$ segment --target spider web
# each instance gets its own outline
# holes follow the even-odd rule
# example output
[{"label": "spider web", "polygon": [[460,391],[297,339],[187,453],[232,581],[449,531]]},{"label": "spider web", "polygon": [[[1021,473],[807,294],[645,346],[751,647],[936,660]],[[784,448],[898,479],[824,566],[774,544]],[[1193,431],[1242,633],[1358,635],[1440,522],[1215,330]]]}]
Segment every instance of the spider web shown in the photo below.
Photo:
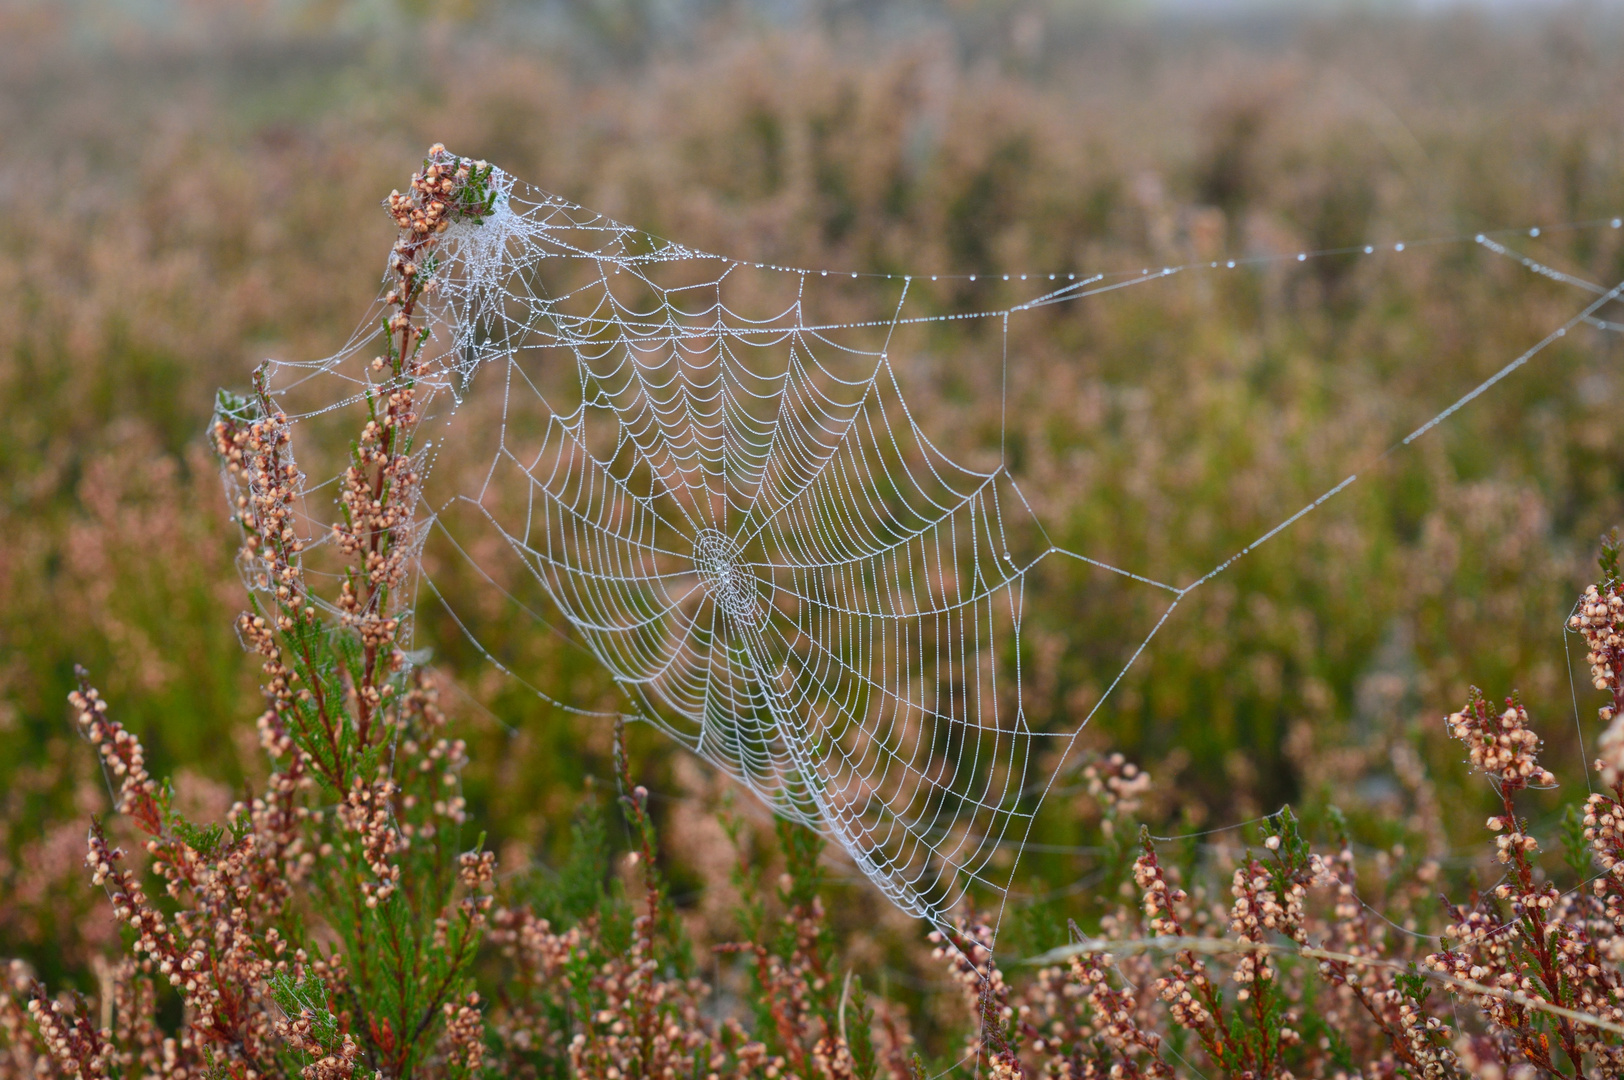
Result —
[{"label": "spider web", "polygon": [[[1189,593],[1357,480],[1353,473],[1189,585],[1169,585],[1053,545],[1002,458],[963,462],[942,451],[912,414],[894,359],[905,335],[950,331],[963,319],[996,326],[1007,374],[1009,319],[1048,305],[1166,278],[1187,266],[1122,276],[1032,275],[1030,298],[998,310],[943,313],[910,297],[925,280],[902,275],[848,275],[733,260],[670,243],[495,173],[495,213],[446,232],[429,312],[434,344],[414,447],[428,486],[408,539],[417,546],[437,527],[499,593],[525,579],[546,599],[535,619],[560,625],[602,665],[625,695],[625,708],[593,711],[536,691],[571,712],[646,720],[744,785],[776,813],[822,831],[900,908],[945,929],[971,890],[1006,897],[1027,830],[1079,732]],[[1149,630],[1125,632],[1122,669],[1074,730],[1033,730],[1022,707],[1019,642],[1030,574],[1052,556],[1077,560],[1123,585],[1163,596]],[[316,423],[389,389],[368,371],[373,318],[333,358],[270,365],[270,390],[294,423]],[[1592,300],[1576,315],[1399,443],[1411,443],[1578,324],[1613,328],[1597,315],[1624,287],[1601,287],[1525,259],[1529,269],[1588,291]],[[321,544],[332,499],[300,478],[312,545]],[[445,595],[428,573],[418,577],[455,617],[469,597]],[[1476,237],[1491,252],[1521,258],[1491,237]],[[516,571],[499,581],[499,559]]]}]

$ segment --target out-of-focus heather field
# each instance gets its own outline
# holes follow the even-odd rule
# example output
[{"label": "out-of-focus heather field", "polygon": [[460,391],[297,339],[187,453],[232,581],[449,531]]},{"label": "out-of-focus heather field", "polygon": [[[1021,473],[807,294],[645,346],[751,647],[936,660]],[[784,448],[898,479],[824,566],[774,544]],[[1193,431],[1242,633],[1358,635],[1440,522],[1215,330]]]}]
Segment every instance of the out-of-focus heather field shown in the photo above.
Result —
[{"label": "out-of-focus heather field", "polygon": [[[1624,210],[1624,49],[1618,20],[1579,10],[1526,18],[1281,15],[1193,25],[1016,3],[902,10],[838,6],[777,23],[728,6],[672,26],[634,4],[588,3],[539,15],[469,4],[313,5],[294,14],[193,4],[171,22],[75,4],[0,8],[0,190],[6,191],[6,254],[0,268],[0,955],[26,955],[53,982],[83,971],[111,924],[80,915],[103,901],[84,881],[85,815],[105,812],[106,789],[64,715],[74,662],[84,663],[190,806],[219,815],[257,765],[255,671],[229,629],[243,598],[218,477],[200,439],[216,386],[242,387],[257,360],[333,353],[373,295],[395,228],[378,206],[436,140],[608,214],[692,245],[754,259],[876,271],[1097,271],[1590,219]],[[1604,530],[1624,518],[1624,337],[1573,333],[1412,449],[1385,458],[1358,484],[1191,598],[1087,729],[1089,748],[1122,751],[1158,776],[1156,816],[1177,828],[1227,825],[1293,800],[1310,817],[1337,803],[1367,841],[1441,853],[1481,814],[1441,721],[1476,681],[1494,695],[1520,688],[1565,783],[1582,782],[1561,628]],[[1379,259],[1347,257],[1181,280],[1045,310],[1012,333],[1010,460],[1057,542],[1114,564],[1189,581],[1297,509],[1573,314],[1582,296],[1465,243]],[[590,777],[607,777],[608,730],[560,715],[486,665],[438,609],[424,608],[420,633],[458,691],[444,696],[470,741],[467,796],[512,876],[556,858]],[[1122,663],[1124,626],[1144,621],[1084,574],[1056,567],[1028,629],[1026,707],[1045,726],[1075,725]],[[664,824],[675,889],[701,934],[727,921],[730,850],[711,812],[721,787],[644,731],[633,747]],[[997,385],[985,330],[945,332],[910,369],[909,401],[924,428],[965,454],[998,445]],[[1097,809],[1071,788],[1051,801],[1021,879],[1050,926],[1090,909],[1096,861],[1064,849],[1096,837]],[[493,597],[466,605],[491,648],[561,698],[596,705],[614,692],[590,664]],[[923,938],[856,881],[839,918],[859,928],[851,953],[906,972]],[[1529,253],[1609,285],[1624,275],[1618,231],[1547,232]],[[442,589],[481,596],[475,575],[430,546]],[[1581,678],[1579,712],[1592,739],[1595,703]]]}]

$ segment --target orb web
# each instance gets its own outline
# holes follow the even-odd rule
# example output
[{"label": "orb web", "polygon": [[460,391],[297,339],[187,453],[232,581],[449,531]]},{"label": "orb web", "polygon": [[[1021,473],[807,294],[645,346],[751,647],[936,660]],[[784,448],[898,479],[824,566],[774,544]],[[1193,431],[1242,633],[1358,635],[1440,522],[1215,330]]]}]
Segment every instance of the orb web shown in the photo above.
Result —
[{"label": "orb web", "polygon": [[[995,653],[1019,628],[1020,578],[1006,521],[1027,515],[1003,472],[964,468],[939,451],[913,421],[880,333],[866,346],[805,325],[799,283],[783,307],[738,314],[725,301],[727,265],[696,286],[657,285],[661,259],[694,262],[687,251],[623,252],[628,238],[612,230],[581,279],[513,308],[511,298],[464,313],[461,324],[491,328],[478,348],[500,355],[525,392],[509,398],[531,411],[544,370],[572,369],[578,388],[573,407],[552,406],[545,428],[525,438],[513,431],[510,403],[486,481],[467,500],[543,587],[548,599],[648,720],[740,781],[777,812],[826,832],[900,907],[936,919],[977,882],[998,889],[987,868],[1002,841],[1018,839],[1031,815],[1032,734],[998,688]],[[579,258],[574,218],[558,232],[529,237],[516,268],[533,258]]]},{"label": "orb web", "polygon": [[[536,615],[588,650],[624,693],[625,708],[605,713],[650,722],[745,786],[774,811],[824,832],[899,907],[944,928],[969,892],[1005,897],[1029,826],[1076,736],[1187,594],[1357,480],[1352,474],[1195,581],[1178,587],[1052,545],[1002,458],[966,463],[941,450],[912,414],[893,353],[907,327],[947,330],[970,318],[1003,330],[996,362],[1008,366],[1008,320],[1039,308],[1200,268],[1166,268],[1123,276],[1037,275],[1024,301],[993,311],[909,309],[913,277],[873,274],[855,287],[885,297],[880,310],[853,305],[839,274],[733,260],[667,242],[497,173],[494,212],[446,232],[428,305],[433,345],[412,452],[429,483],[411,526],[415,548],[436,527],[494,588],[497,551],[546,597]],[[1077,560],[1125,585],[1160,595],[1159,615],[1144,634],[1124,632],[1123,668],[1072,730],[1034,731],[1023,712],[1019,642],[1030,573],[1051,556]],[[317,362],[271,364],[267,388],[295,423],[313,423],[390,390],[368,370],[370,319],[337,355]],[[1571,319],[1396,445],[1408,444],[1577,325],[1611,326],[1597,314],[1621,292],[1573,279],[1592,299]],[[312,544],[321,544],[325,485],[301,482]],[[447,594],[425,570],[419,579],[455,613],[469,598]],[[589,710],[536,689],[564,709]]]}]

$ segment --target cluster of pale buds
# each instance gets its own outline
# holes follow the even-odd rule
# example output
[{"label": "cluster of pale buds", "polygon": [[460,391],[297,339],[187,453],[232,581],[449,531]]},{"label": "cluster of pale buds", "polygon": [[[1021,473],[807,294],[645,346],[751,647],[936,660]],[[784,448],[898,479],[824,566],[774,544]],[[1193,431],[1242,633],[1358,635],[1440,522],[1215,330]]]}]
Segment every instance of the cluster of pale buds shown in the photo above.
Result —
[{"label": "cluster of pale buds", "polygon": [[1155,936],[1183,934],[1176,906],[1185,903],[1188,897],[1185,891],[1169,883],[1159,862],[1152,853],[1145,852],[1136,859],[1133,869],[1134,880],[1142,895],[1143,912],[1148,926]]},{"label": "cluster of pale buds", "polygon": [[[1277,931],[1291,936],[1288,908],[1281,905],[1273,892],[1271,878],[1254,862],[1249,866],[1237,867],[1233,874],[1231,892],[1234,899],[1230,911],[1230,928],[1243,942],[1262,943],[1269,932]],[[1265,952],[1243,953],[1237,962],[1232,977],[1240,987],[1236,1000],[1245,1001],[1250,997],[1252,984],[1268,983],[1275,975],[1274,967]]]},{"label": "cluster of pale buds", "polygon": [[[1597,755],[1594,766],[1606,787],[1617,789],[1624,783],[1624,713],[1612,716],[1608,727],[1604,729],[1597,742]],[[1613,714],[1612,707],[1605,707],[1600,711],[1605,714]]]},{"label": "cluster of pale buds", "polygon": [[1142,799],[1153,787],[1150,775],[1119,753],[1113,753],[1085,767],[1083,774],[1089,794],[1097,800],[1107,817],[1102,827],[1109,837],[1111,830],[1110,816],[1132,816],[1138,811]]},{"label": "cluster of pale buds", "polygon": [[[1616,878],[1624,881],[1624,808],[1611,798],[1599,793],[1592,793],[1586,801],[1583,822],[1585,840],[1591,844],[1596,862],[1602,870]],[[1599,877],[1595,883],[1595,891],[1599,894],[1606,889],[1606,881]]]},{"label": "cluster of pale buds", "polygon": [[487,891],[494,885],[496,858],[494,852],[486,851],[462,853],[458,859],[458,873],[461,884],[470,890]]},{"label": "cluster of pale buds", "polygon": [[62,1001],[47,1001],[41,987],[29,999],[27,1009],[46,1051],[59,1062],[67,1064],[80,1076],[88,1078],[109,1076],[116,1059],[114,1046],[87,1019],[67,1007]]},{"label": "cluster of pale buds", "polygon": [[138,818],[145,824],[156,824],[154,799],[159,791],[158,785],[145,768],[144,750],[139,740],[119,723],[107,717],[107,703],[94,687],[70,692],[69,701],[74,710],[81,734],[96,747],[108,772],[119,779],[118,811]]},{"label": "cluster of pale buds", "polygon": [[281,606],[297,610],[301,603],[302,577],[296,560],[306,545],[295,529],[294,505],[302,486],[302,478],[291,457],[289,421],[283,413],[276,413],[245,424],[231,416],[217,419],[211,430],[214,446],[236,491],[234,502],[237,520],[245,531],[243,555],[258,588],[275,591]]},{"label": "cluster of pale buds", "polygon": [[484,1015],[480,1008],[480,995],[476,992],[470,992],[462,1003],[446,1002],[442,1009],[447,1022],[443,1039],[449,1050],[448,1057],[457,1062],[472,1076],[479,1073],[485,1052],[485,1032]]},{"label": "cluster of pale buds", "polygon": [[1172,1077],[1172,1070],[1160,1057],[1161,1036],[1141,1025],[1137,1013],[1137,1002],[1134,995],[1111,985],[1107,971],[1114,963],[1112,955],[1105,954],[1095,957],[1077,957],[1073,959],[1072,974],[1074,983],[1086,988],[1087,997],[1099,1025],[1099,1033],[1118,1053],[1129,1054],[1140,1052],[1150,1055],[1150,1060],[1139,1074],[1148,1077]]},{"label": "cluster of pale buds", "polygon": [[347,1080],[354,1075],[361,1049],[351,1034],[346,1032],[342,1036],[341,1042],[337,1050],[303,1067],[300,1072],[301,1080]]},{"label": "cluster of pale buds", "polygon": [[[1624,646],[1624,596],[1620,595],[1617,585],[1609,585],[1605,594],[1593,583],[1587,587],[1576,611],[1569,619],[1569,628],[1580,633],[1585,639],[1588,649],[1587,661],[1591,667],[1593,684],[1597,690],[1607,690],[1620,673],[1621,650]],[[1613,708],[1602,709],[1602,720],[1610,719]]]},{"label": "cluster of pale buds", "polygon": [[474,170],[486,168],[483,163],[452,158],[441,144],[436,144],[430,149],[427,167],[412,177],[409,194],[392,191],[386,202],[386,207],[400,229],[404,232],[420,236],[443,232],[450,225],[454,196],[459,187],[467,181]]},{"label": "cluster of pale buds", "polygon": [[1474,768],[1510,787],[1540,786],[1546,787],[1556,784],[1554,775],[1539,765],[1537,756],[1541,741],[1530,725],[1528,714],[1519,702],[1509,700],[1503,712],[1495,715],[1482,695],[1474,691],[1466,708],[1449,716],[1447,720],[1451,734],[1467,746],[1471,763]]},{"label": "cluster of pale buds", "polygon": [[363,857],[377,881],[361,883],[367,907],[374,908],[390,898],[398,888],[401,877],[401,867],[391,862],[389,857],[406,848],[408,842],[395,826],[391,799],[397,790],[392,781],[385,780],[374,786],[365,785],[358,777],[347,797],[337,808],[337,817],[351,831],[360,837]]},{"label": "cluster of pale buds", "polygon": [[1206,991],[1208,981],[1204,968],[1187,968],[1181,963],[1172,974],[1158,978],[1154,987],[1159,997],[1167,1003],[1174,1022],[1187,1030],[1198,1031],[1206,1029],[1213,1021],[1213,1014],[1196,994]]},{"label": "cluster of pale buds", "polygon": [[932,955],[935,959],[947,959],[953,979],[979,997],[982,980],[988,972],[997,970],[993,964],[991,946],[993,931],[989,925],[978,923],[967,926],[961,925],[959,933],[951,940],[940,930],[932,930],[927,938],[933,945]]}]

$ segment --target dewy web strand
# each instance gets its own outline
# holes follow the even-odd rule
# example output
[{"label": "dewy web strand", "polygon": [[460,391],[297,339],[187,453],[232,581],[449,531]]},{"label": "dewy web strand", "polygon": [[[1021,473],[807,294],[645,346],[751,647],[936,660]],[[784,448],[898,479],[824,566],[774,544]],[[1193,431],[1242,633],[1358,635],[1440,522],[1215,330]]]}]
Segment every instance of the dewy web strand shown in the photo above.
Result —
[{"label": "dewy web strand", "polygon": [[[1174,277],[1325,256],[1397,254],[1422,245],[1472,241],[1588,298],[1575,315],[1387,451],[1409,445],[1576,326],[1610,327],[1598,313],[1621,294],[1517,255],[1508,232],[1098,274],[979,275],[1041,290],[1021,303],[973,312],[910,312],[915,282],[977,279],[978,275],[855,274],[736,261],[662,240],[495,173],[493,212],[446,232],[431,307],[437,349],[417,437],[422,471],[445,472],[439,494],[417,509],[424,534],[432,527],[487,587],[534,623],[555,628],[604,668],[625,696],[622,709],[587,708],[565,700],[487,649],[459,610],[467,604],[419,566],[419,581],[487,660],[557,707],[582,715],[636,718],[655,725],[752,791],[775,812],[823,831],[897,906],[944,929],[970,896],[1007,897],[1019,852],[1078,735],[1190,594],[1358,481],[1359,468],[1188,584],[1175,585],[1054,544],[1008,467],[1010,323],[1025,313]],[[1057,555],[1164,595],[1158,617],[1075,729],[1035,731],[1025,717],[1019,648],[1030,574]],[[1000,455],[995,465],[971,469],[942,450],[911,409],[892,356],[900,331],[997,320]],[[308,422],[390,391],[367,370],[365,324],[337,355],[320,362],[271,364],[271,391],[294,422]],[[809,287],[862,278],[888,290],[885,315],[831,319],[808,296]],[[302,513],[314,545],[326,533],[330,480],[305,487]],[[545,614],[509,587],[519,581],[543,598]],[[1620,228],[1616,217],[1554,228]]]}]

